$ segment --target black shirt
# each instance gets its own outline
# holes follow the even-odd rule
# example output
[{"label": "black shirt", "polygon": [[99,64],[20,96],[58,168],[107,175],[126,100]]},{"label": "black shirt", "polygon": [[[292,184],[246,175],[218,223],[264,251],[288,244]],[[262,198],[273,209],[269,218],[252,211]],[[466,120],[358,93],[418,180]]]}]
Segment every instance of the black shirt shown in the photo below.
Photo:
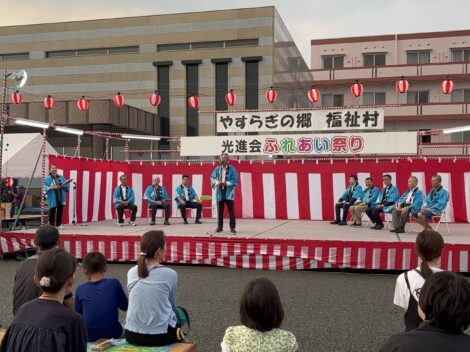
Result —
[{"label": "black shirt", "polygon": [[24,304],[18,311],[12,323],[7,330],[0,348],[0,352],[72,352],[85,352],[87,348],[87,337],[85,325],[81,315],[65,307],[59,302],[51,300],[39,299],[36,299]]},{"label": "black shirt", "polygon": [[19,266],[15,275],[14,285],[13,290],[13,315],[15,315],[20,307],[25,303],[37,298],[41,295],[41,291],[39,287],[35,284],[34,280],[35,264],[36,266],[37,256],[33,256],[23,261]]},{"label": "black shirt", "polygon": [[463,333],[452,333],[430,325],[426,323],[422,323],[417,329],[390,337],[388,341],[381,347],[380,352],[466,352],[470,351],[470,336]]}]

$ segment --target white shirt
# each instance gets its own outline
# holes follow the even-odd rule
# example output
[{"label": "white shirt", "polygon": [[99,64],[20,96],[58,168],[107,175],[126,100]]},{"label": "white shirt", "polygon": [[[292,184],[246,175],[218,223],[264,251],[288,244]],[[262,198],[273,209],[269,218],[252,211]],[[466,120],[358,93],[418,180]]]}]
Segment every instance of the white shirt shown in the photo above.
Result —
[{"label": "white shirt", "polygon": [[221,167],[221,181],[224,182],[225,182],[226,178],[226,174],[227,168],[225,167]]},{"label": "white shirt", "polygon": [[[425,280],[419,273],[414,270],[410,270],[407,275],[410,287],[409,291],[405,279],[404,273],[398,276],[395,289],[394,299],[393,303],[396,305],[401,307],[407,311],[410,297],[410,290],[415,298],[418,302],[418,298],[416,294],[417,290],[421,289],[425,282]],[[435,267],[431,267],[431,268],[433,272],[438,272],[443,270]],[[420,270],[419,266],[417,269]]]},{"label": "white shirt", "polygon": [[127,200],[126,187],[122,186],[121,185],[122,195],[123,195],[122,200]]},{"label": "white shirt", "polygon": [[414,188],[409,191],[409,192],[405,201],[405,203],[412,203],[412,199],[413,197],[414,191],[417,187]]},{"label": "white shirt", "polygon": [[189,196],[188,187],[184,186],[183,185],[184,198],[185,196],[185,201],[189,201]]}]

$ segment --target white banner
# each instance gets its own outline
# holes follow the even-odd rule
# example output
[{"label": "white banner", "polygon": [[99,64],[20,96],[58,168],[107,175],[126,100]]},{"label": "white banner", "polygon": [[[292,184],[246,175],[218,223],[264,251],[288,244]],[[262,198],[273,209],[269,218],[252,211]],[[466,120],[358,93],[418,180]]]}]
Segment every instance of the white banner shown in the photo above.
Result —
[{"label": "white banner", "polygon": [[275,135],[227,136],[181,137],[180,156],[212,156],[227,153],[231,155],[301,155],[308,156],[321,155],[382,154],[405,155],[417,155],[417,132],[376,132],[378,133],[333,134],[305,134]]},{"label": "white banner", "polygon": [[355,130],[376,131],[384,129],[384,109],[351,109],[341,110],[329,109],[327,110],[276,111],[240,112],[231,112],[217,113],[216,117],[217,125],[217,132],[239,133],[248,132],[290,132],[294,131],[301,132],[324,131],[351,131]]}]

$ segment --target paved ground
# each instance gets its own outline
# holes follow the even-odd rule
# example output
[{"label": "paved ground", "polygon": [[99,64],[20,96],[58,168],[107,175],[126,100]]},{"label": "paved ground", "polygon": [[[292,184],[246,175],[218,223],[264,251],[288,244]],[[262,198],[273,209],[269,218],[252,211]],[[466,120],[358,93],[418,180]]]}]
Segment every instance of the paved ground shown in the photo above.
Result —
[{"label": "paved ground", "polygon": [[[392,275],[338,273],[328,272],[280,272],[237,270],[220,268],[202,267],[174,266],[179,275],[178,304],[187,307],[191,315],[193,327],[190,338],[198,343],[200,352],[220,352],[219,345],[227,326],[238,324],[238,300],[243,286],[251,279],[264,276],[273,280],[279,289],[286,313],[286,317],[283,327],[296,335],[300,347],[299,351],[311,352],[356,351],[377,351],[381,343],[390,335],[403,329],[402,312],[392,304],[393,293],[396,276]],[[0,323],[6,326],[12,321],[12,298],[11,294],[14,275],[18,262],[6,261],[0,263],[0,276],[3,282],[0,288],[0,295],[5,298],[0,308]],[[109,275],[118,277],[125,284],[127,270],[131,265],[119,264],[109,265]],[[85,279],[80,272],[76,277],[80,283]]]}]

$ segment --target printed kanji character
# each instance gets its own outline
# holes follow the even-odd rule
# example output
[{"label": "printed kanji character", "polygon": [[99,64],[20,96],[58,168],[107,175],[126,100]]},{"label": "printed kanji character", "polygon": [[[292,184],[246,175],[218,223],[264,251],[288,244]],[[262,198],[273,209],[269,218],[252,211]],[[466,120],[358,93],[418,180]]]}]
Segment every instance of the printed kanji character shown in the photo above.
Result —
[{"label": "printed kanji character", "polygon": [[261,153],[261,149],[262,143],[259,141],[255,139],[249,143],[250,151],[250,153]]},{"label": "printed kanji character", "polygon": [[222,143],[222,149],[223,147],[222,153],[233,153],[233,141],[231,140],[224,140]]},{"label": "printed kanji character", "polygon": [[361,116],[363,116],[363,120],[362,120],[364,127],[369,127],[369,122],[371,122],[370,128],[371,127],[377,127],[378,123],[378,118],[379,114],[377,111],[373,111],[375,112],[371,114],[367,111]]},{"label": "printed kanji character", "polygon": [[248,144],[246,140],[244,139],[239,139],[241,140],[236,140],[236,146],[235,144],[236,150],[235,148],[235,153],[247,153],[247,148]]},{"label": "printed kanji character", "polygon": [[359,123],[358,121],[360,116],[359,115],[357,111],[355,111],[352,115],[350,111],[346,111],[348,112],[345,115],[345,117],[344,121],[347,127],[352,128],[356,127],[360,127]]},{"label": "printed kanji character", "polygon": [[332,138],[332,146],[331,151],[334,153],[347,153],[348,149],[348,138],[346,137],[340,136],[336,136]]},{"label": "printed kanji character", "polygon": [[268,154],[277,153],[279,152],[279,146],[276,138],[266,138],[264,147],[263,151]]},{"label": "printed kanji character", "polygon": [[326,115],[327,117],[327,124],[328,128],[342,127],[342,116],[341,112],[331,112]]},{"label": "printed kanji character", "polygon": [[310,113],[304,113],[300,114],[300,112],[297,116],[297,128],[310,128],[312,125],[311,116],[313,115]]}]

